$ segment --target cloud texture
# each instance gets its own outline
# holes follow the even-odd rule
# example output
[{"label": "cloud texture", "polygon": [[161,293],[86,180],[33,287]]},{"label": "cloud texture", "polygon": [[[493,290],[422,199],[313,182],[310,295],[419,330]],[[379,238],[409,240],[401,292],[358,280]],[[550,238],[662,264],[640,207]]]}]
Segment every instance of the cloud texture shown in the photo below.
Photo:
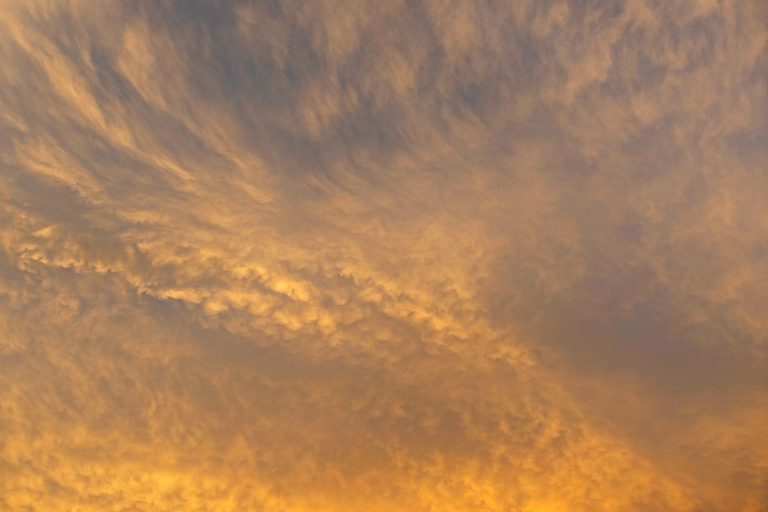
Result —
[{"label": "cloud texture", "polygon": [[513,512],[618,511],[768,511],[768,65],[768,9],[761,0],[615,0],[161,1],[7,0],[0,9],[0,511],[508,511]]}]

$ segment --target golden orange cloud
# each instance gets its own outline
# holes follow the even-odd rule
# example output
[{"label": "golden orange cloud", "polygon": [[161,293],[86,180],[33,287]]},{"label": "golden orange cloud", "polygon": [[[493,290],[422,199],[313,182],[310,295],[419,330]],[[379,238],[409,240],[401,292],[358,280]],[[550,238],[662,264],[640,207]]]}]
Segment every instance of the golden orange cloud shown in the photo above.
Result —
[{"label": "golden orange cloud", "polygon": [[465,1],[150,1],[8,0],[0,13],[0,510],[271,511],[765,511],[768,506],[768,293],[767,112],[768,12],[759,0]]}]

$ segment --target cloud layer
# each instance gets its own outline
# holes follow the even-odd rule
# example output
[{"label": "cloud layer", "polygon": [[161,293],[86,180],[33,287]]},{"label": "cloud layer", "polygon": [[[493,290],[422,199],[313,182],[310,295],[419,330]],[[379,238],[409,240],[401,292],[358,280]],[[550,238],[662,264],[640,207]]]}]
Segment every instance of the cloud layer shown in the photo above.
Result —
[{"label": "cloud layer", "polygon": [[768,11],[759,0],[493,1],[155,1],[7,0],[0,23],[0,510],[273,511],[766,511],[768,500],[768,202],[768,88]]}]

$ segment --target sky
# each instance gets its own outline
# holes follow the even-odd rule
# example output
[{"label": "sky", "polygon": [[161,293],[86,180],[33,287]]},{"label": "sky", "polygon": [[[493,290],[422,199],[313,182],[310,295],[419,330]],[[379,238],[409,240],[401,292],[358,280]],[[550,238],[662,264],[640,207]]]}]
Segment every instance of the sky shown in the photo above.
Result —
[{"label": "sky", "polygon": [[767,512],[768,500],[768,2],[753,0],[3,0],[0,9],[0,511],[537,512]]}]

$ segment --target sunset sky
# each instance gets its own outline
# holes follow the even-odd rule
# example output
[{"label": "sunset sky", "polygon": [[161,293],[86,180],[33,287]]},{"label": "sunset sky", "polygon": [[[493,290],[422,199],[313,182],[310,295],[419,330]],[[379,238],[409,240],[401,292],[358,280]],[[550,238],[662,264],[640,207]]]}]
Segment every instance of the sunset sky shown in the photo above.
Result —
[{"label": "sunset sky", "polygon": [[768,512],[768,1],[755,0],[0,0],[0,512]]}]

